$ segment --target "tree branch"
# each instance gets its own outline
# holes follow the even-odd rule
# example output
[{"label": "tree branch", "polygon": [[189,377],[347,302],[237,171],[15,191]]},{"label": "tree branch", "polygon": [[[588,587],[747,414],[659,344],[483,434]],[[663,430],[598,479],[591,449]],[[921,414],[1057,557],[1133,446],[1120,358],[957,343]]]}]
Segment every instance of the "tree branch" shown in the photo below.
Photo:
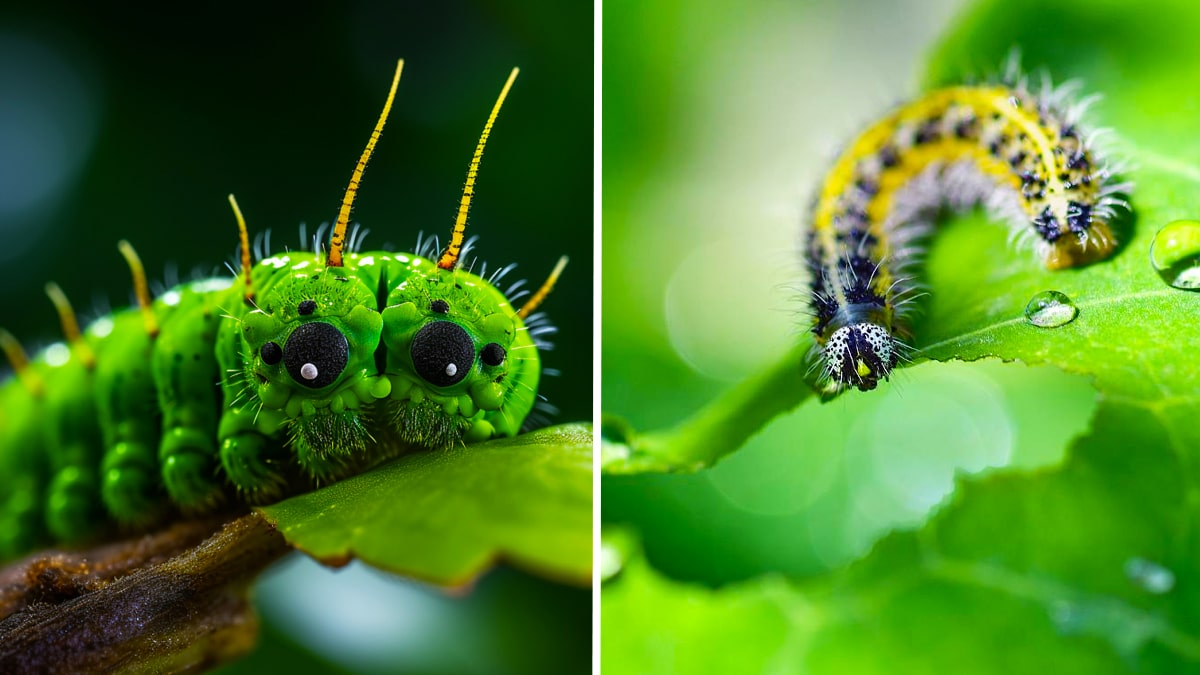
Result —
[{"label": "tree branch", "polygon": [[154,671],[159,672],[199,672],[240,656],[254,647],[259,622],[246,594],[254,577],[289,550],[282,536],[258,514],[248,514],[228,522],[218,519],[184,521],[149,535],[84,551],[44,551],[0,570],[0,672]]}]

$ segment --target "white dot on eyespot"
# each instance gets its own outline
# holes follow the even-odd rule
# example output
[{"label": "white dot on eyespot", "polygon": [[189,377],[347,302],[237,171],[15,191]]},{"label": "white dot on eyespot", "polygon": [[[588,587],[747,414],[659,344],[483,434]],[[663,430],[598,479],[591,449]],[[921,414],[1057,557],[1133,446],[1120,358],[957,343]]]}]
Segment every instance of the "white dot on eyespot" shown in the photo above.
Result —
[{"label": "white dot on eyespot", "polygon": [[450,377],[455,376],[458,370],[456,364],[451,363],[447,365],[445,370],[445,374]]},{"label": "white dot on eyespot", "polygon": [[318,369],[313,363],[305,363],[300,370],[300,375],[307,380],[313,380],[317,378],[318,374]]}]

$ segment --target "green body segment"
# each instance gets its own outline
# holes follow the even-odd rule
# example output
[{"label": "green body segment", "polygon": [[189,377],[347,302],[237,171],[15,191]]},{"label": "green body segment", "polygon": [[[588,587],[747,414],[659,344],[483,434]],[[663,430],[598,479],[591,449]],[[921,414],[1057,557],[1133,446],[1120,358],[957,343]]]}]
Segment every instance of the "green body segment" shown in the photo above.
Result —
[{"label": "green body segment", "polygon": [[83,337],[96,359],[90,368],[77,349],[60,344],[44,350],[29,367],[42,386],[30,387],[15,378],[0,386],[0,560],[52,542],[81,543],[115,530],[144,528],[174,513],[202,512],[231,501],[262,503],[348,475],[406,451],[439,448],[517,434],[535,403],[541,365],[536,344],[508,300],[486,281],[464,270],[441,270],[430,260],[406,254],[374,252],[346,255],[344,267],[325,267],[323,259],[310,253],[291,253],[264,259],[252,268],[253,303],[247,303],[241,280],[212,279],[179,286],[152,304],[157,334],[150,334],[143,312],[131,308],[93,322]]},{"label": "green body segment", "polygon": [[92,372],[79,357],[71,354],[65,346],[55,347],[67,361],[46,374],[47,381],[55,385],[48,389],[45,396],[46,418],[55,422],[44,427],[45,454],[48,460],[49,476],[48,497],[46,501],[46,526],[51,538],[70,541],[82,538],[100,523],[104,513],[93,506],[100,500],[100,465],[103,454],[102,445],[95,442],[99,435],[95,397],[91,395],[80,396],[71,394],[76,391],[90,392],[92,388]]},{"label": "green body segment", "polygon": [[3,477],[3,489],[0,493],[0,554],[11,554],[30,549],[46,538],[46,528],[42,514],[44,506],[49,472],[43,427],[40,421],[47,417],[45,400],[30,397],[15,381],[0,387],[0,437],[4,450],[0,457],[0,473]]}]

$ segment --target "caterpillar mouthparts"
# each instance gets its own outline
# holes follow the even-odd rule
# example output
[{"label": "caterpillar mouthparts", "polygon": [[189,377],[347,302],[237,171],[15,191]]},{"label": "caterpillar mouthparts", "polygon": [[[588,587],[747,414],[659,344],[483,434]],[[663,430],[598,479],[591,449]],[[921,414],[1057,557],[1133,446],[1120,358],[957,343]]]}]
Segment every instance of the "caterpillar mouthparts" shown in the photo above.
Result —
[{"label": "caterpillar mouthparts", "polygon": [[897,363],[899,355],[892,336],[885,327],[871,323],[857,323],[842,327],[833,332],[826,344],[825,351],[829,376],[841,382],[855,382],[859,389],[865,391],[875,389],[880,379],[885,379]]}]

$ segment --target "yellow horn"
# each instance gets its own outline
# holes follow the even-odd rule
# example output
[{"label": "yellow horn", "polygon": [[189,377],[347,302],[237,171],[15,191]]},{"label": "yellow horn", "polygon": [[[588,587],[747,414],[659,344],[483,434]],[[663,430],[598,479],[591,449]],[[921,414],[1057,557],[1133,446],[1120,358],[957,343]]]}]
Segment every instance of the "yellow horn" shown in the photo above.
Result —
[{"label": "yellow horn", "polygon": [[514,67],[487,120],[469,167],[466,183],[451,237],[446,249],[441,255],[437,264],[440,269],[452,270],[456,265],[462,248],[467,218],[474,192],[474,187],[478,170],[486,142],[503,103],[520,69]]},{"label": "yellow horn", "polygon": [[138,255],[130,243],[122,239],[118,244],[119,251],[127,262],[131,271],[139,306],[142,312],[146,331],[152,338],[157,337],[159,330],[157,319],[153,311],[150,293],[143,265]]},{"label": "yellow horn", "polygon": [[534,312],[552,290],[568,261],[568,256],[562,256],[546,280],[542,285],[521,308],[516,315],[523,320]]},{"label": "yellow horn", "polygon": [[55,282],[49,282],[45,287],[45,291],[54,305],[59,315],[64,336],[70,346],[75,349],[85,366],[89,369],[95,367],[95,356],[90,346],[83,340],[73,308],[61,288]]},{"label": "yellow horn", "polygon": [[245,220],[237,202],[233,194],[229,194],[228,199],[233,210],[238,224],[241,253],[241,264],[244,283],[243,301],[248,305],[254,305],[254,295],[251,278],[252,264],[248,233]]},{"label": "yellow horn", "polygon": [[397,89],[404,63],[403,59],[398,61],[392,84],[382,112],[352,175],[343,200],[331,238],[326,263],[326,267],[340,267],[344,265],[342,253],[351,211],[362,176],[385,124]]}]

